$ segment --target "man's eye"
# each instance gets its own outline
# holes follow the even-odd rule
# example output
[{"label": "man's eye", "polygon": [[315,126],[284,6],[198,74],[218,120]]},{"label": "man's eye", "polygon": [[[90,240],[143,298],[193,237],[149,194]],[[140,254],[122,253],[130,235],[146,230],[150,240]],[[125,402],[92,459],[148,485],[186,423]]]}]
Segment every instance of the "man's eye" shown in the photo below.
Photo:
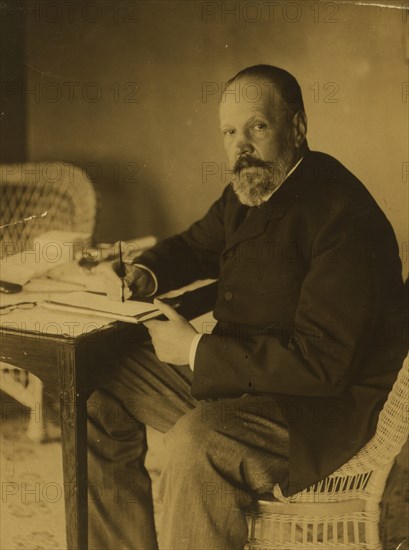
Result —
[{"label": "man's eye", "polygon": [[253,125],[253,129],[259,132],[265,131],[267,129],[267,125],[264,123],[260,122]]},{"label": "man's eye", "polygon": [[235,131],[232,129],[227,129],[223,130],[223,135],[226,136],[230,136],[234,135]]}]

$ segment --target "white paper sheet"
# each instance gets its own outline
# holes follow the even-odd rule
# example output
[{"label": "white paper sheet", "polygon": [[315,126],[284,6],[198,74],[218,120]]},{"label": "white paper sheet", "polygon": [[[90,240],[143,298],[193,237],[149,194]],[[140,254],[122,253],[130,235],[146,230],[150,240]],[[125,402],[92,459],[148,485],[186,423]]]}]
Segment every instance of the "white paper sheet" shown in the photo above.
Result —
[{"label": "white paper sheet", "polygon": [[135,317],[146,313],[147,317],[143,316],[143,320],[160,315],[160,312],[156,306],[150,303],[135,301],[127,301],[123,303],[119,301],[114,301],[105,296],[84,292],[73,292],[68,294],[58,295],[40,305],[47,308],[57,310],[68,311],[71,306],[71,312],[79,315],[83,314],[88,315],[104,316],[127,322],[136,322]]}]

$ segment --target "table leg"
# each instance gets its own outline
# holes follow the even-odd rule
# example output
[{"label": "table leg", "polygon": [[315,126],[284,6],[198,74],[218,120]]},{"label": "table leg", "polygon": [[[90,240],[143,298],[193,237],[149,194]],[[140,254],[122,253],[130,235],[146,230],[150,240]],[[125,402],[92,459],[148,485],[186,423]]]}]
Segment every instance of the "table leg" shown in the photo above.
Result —
[{"label": "table leg", "polygon": [[87,550],[88,546],[87,481],[87,440],[86,417],[86,399],[79,366],[81,359],[78,355],[79,351],[69,345],[63,345],[60,349],[58,365],[61,409],[61,426],[65,507],[67,546],[68,550]]}]

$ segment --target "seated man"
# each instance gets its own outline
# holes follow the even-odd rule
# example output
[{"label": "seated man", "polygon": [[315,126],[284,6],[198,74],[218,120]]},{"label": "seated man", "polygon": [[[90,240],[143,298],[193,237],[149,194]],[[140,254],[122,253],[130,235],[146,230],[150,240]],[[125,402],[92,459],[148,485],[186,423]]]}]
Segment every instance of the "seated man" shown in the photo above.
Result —
[{"label": "seated man", "polygon": [[[232,181],[204,217],[186,231],[164,241],[142,254],[134,265],[128,265],[125,281],[135,296],[154,296],[199,279],[218,278],[218,294],[214,312],[217,323],[212,334],[201,334],[168,305],[158,302],[168,321],[152,320],[146,323],[153,342],[142,346],[127,346],[112,371],[109,383],[91,395],[89,411],[89,482],[94,490],[90,504],[90,547],[96,549],[154,550],[157,546],[152,510],[151,483],[143,462],[146,454],[145,424],[166,433],[166,464],[162,473],[163,522],[159,529],[160,548],[178,550],[243,549],[247,539],[246,508],[278,483],[286,495],[295,493],[326,476],[350,458],[374,433],[377,417],[406,354],[402,333],[404,318],[404,291],[397,243],[390,224],[365,187],[337,160],[325,154],[309,150],[306,138],[307,124],[300,87],[292,75],[276,67],[261,65],[244,69],[229,81],[220,104],[221,128],[228,160],[233,172]],[[107,275],[109,291],[119,297],[121,285],[115,261]],[[247,100],[240,87],[256,86],[261,92],[256,100]]]}]

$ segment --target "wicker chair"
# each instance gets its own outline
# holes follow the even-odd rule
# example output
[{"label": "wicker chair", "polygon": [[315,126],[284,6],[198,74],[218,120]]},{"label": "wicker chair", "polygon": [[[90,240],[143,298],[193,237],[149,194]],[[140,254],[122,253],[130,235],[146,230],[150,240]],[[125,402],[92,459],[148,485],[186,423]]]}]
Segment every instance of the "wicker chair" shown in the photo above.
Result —
[{"label": "wicker chair", "polygon": [[[34,238],[50,230],[60,230],[93,233],[95,224],[97,207],[96,195],[92,184],[80,168],[62,162],[44,162],[38,163],[4,164],[0,166],[0,192],[1,208],[0,223],[2,227],[0,233],[0,257],[29,249]],[[15,366],[0,362],[0,388],[15,399],[29,408],[31,413],[27,433],[31,439],[40,441],[44,438],[43,405],[43,390],[41,381],[33,375]],[[7,226],[13,221],[23,220],[33,215],[39,215],[47,210],[47,216]]]},{"label": "wicker chair", "polygon": [[379,527],[381,510],[380,505],[388,477],[395,460],[407,439],[409,434],[409,354],[379,416],[376,433],[370,441],[353,457],[333,474],[303,491],[287,498],[283,496],[277,485],[274,490],[275,501],[258,501],[256,510],[248,514],[249,538],[246,550],[310,549],[381,550],[382,546],[380,538]]}]

